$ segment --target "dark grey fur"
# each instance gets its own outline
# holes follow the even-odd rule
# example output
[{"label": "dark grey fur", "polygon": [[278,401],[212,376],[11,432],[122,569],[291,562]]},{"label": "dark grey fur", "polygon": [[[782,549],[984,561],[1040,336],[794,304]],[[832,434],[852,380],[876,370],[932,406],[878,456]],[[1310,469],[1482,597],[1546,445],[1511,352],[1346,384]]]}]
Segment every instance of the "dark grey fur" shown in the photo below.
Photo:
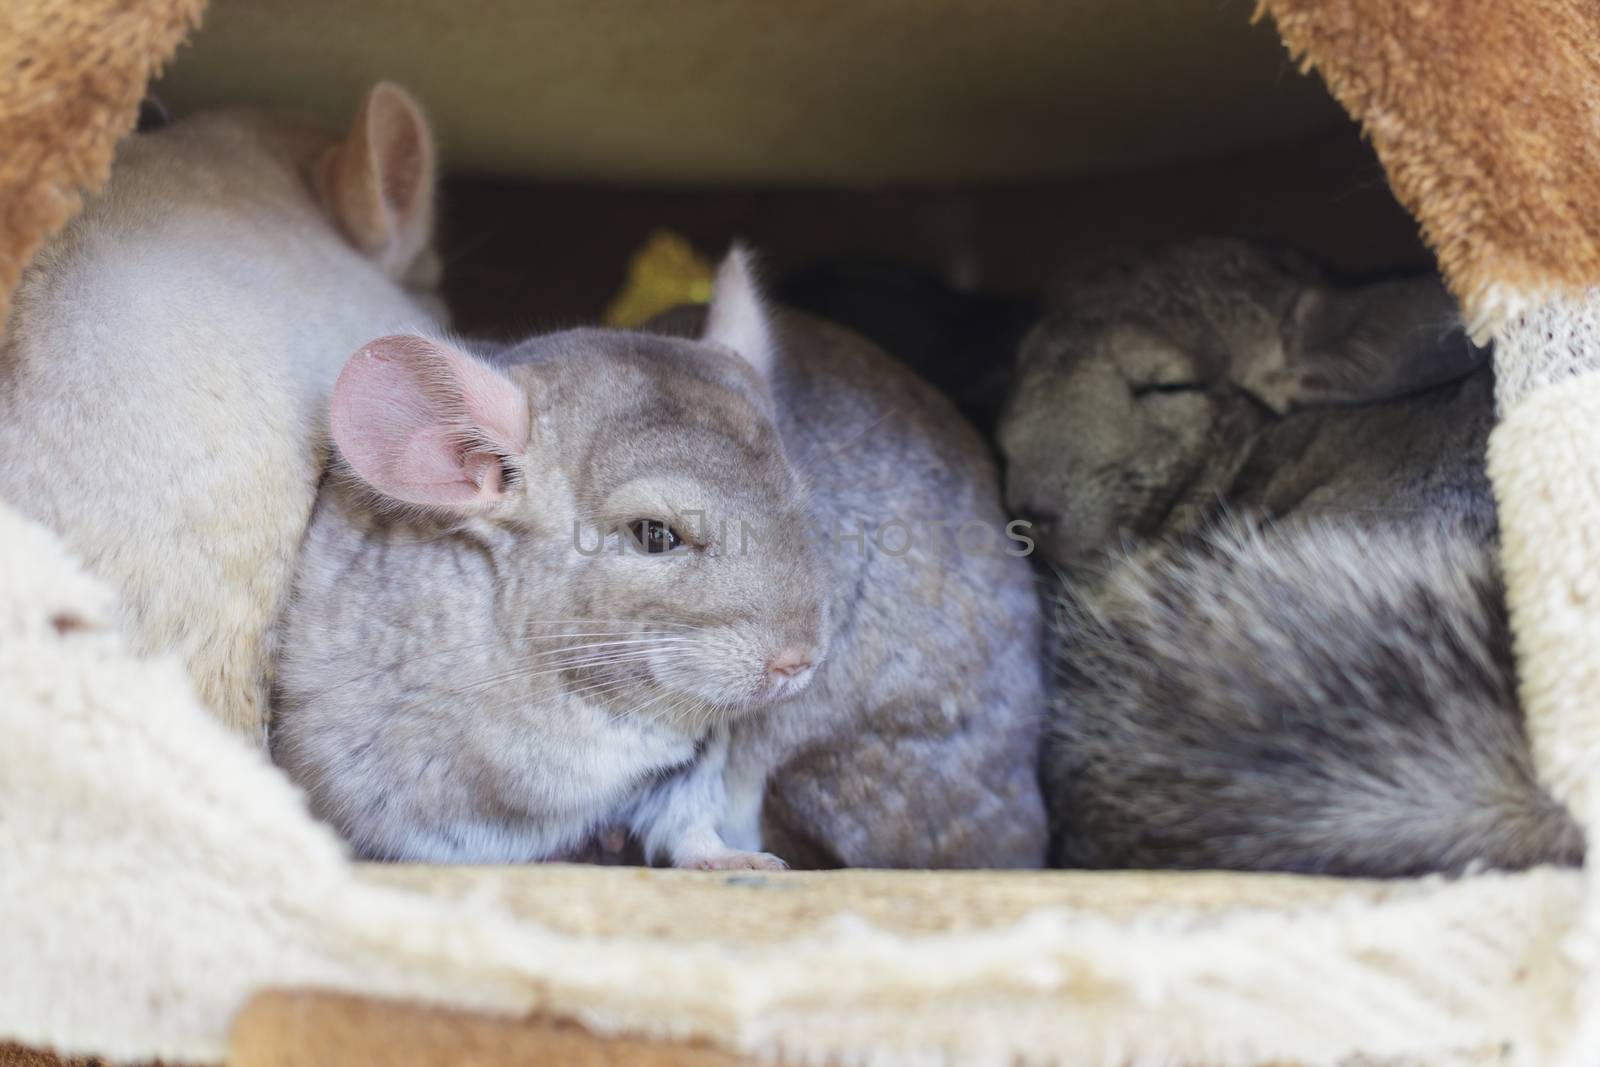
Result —
[{"label": "dark grey fur", "polygon": [[[1062,579],[1059,686],[1044,760],[1058,862],[1071,865],[1272,869],[1375,875],[1577,860],[1582,847],[1572,820],[1537,787],[1523,729],[1495,554],[1496,522],[1483,459],[1494,410],[1485,353],[1467,343],[1445,290],[1431,277],[1353,287],[1333,283],[1298,258],[1236,241],[1187,244],[1123,263],[1073,286],[1023,347],[1016,390],[1000,429],[1011,508],[1037,519],[1041,559]],[[1229,517],[1242,514],[1266,525],[1258,533]]]},{"label": "dark grey fur", "polygon": [[1479,534],[1454,525],[1392,524],[1369,527],[1318,519],[1257,532],[1240,525],[1175,551],[1130,557],[1113,567],[1093,595],[1080,594],[1061,608],[1062,661],[1046,766],[1055,862],[1069,866],[1261,869],[1362,876],[1405,876],[1482,865],[1511,868],[1582,860],[1581,831],[1535,780],[1518,701],[1503,590],[1492,549]]},{"label": "dark grey fur", "polygon": [[1163,537],[1198,529],[1226,502],[1277,513],[1311,507],[1346,511],[1443,507],[1492,511],[1481,455],[1492,421],[1492,391],[1485,352],[1468,344],[1446,290],[1431,276],[1365,286],[1337,286],[1294,257],[1232,240],[1184,244],[1116,266],[1073,285],[1027,339],[1019,357],[1018,379],[999,429],[1010,509],[1035,521],[1042,555],[1061,567],[1086,562],[1124,537]]}]

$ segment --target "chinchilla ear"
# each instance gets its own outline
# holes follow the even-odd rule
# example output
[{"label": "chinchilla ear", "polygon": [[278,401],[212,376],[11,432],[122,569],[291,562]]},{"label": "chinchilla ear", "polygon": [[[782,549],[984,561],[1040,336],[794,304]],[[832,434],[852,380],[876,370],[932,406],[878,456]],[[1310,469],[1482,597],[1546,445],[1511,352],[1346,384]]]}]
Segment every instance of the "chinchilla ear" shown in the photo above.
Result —
[{"label": "chinchilla ear", "polygon": [[1300,292],[1283,327],[1281,362],[1267,358],[1233,370],[1236,383],[1279,413],[1300,407],[1385,401],[1462,378],[1483,367],[1489,352],[1470,343],[1455,302],[1436,278],[1417,278],[1340,289],[1326,286],[1310,286]]},{"label": "chinchilla ear", "polygon": [[754,274],[751,254],[743,244],[735,244],[718,268],[702,340],[717,344],[738,354],[765,379],[770,373],[774,357],[774,337],[769,314]]},{"label": "chinchilla ear", "polygon": [[349,359],[334,388],[330,413],[331,433],[343,459],[362,480],[386,497],[410,504],[460,506],[489,503],[503,497],[505,463],[525,452],[530,430],[528,400],[522,388],[485,363],[442,342],[418,336],[394,335],[371,341]]},{"label": "chinchilla ear", "polygon": [[391,82],[379,82],[369,92],[347,135],[320,158],[314,176],[316,191],[350,242],[394,279],[407,278],[429,251],[432,238],[436,177],[435,155],[430,127],[418,104],[407,92]]}]

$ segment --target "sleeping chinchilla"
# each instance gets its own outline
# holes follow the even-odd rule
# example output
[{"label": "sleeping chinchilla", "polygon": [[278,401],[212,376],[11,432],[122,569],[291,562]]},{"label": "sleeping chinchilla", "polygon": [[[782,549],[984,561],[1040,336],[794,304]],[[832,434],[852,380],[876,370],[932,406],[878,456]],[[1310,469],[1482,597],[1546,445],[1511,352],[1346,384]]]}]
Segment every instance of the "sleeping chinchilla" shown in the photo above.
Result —
[{"label": "sleeping chinchilla", "polygon": [[1000,433],[1011,508],[1034,519],[1042,557],[1060,575],[1056,685],[1043,762],[1056,864],[1103,867],[1215,867],[1380,876],[1581,861],[1584,843],[1575,822],[1536,782],[1519,703],[1484,453],[1494,414],[1487,354],[1466,341],[1451,298],[1433,277],[1351,286],[1331,282],[1297,256],[1237,241],[1189,243],[1119,264],[1071,289],[1027,340]]}]

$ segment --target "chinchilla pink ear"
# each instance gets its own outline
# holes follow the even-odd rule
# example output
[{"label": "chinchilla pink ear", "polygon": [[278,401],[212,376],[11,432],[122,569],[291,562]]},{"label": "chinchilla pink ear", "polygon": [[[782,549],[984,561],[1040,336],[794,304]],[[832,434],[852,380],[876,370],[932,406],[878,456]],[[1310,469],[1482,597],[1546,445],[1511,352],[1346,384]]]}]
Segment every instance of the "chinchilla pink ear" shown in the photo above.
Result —
[{"label": "chinchilla pink ear", "polygon": [[429,125],[415,99],[394,83],[380,82],[370,90],[348,133],[319,159],[314,175],[315,186],[323,202],[351,243],[393,278],[405,278],[428,250],[432,237],[436,175],[435,154]]},{"label": "chinchilla pink ear", "polygon": [[702,340],[717,344],[738,354],[765,378],[770,372],[774,356],[774,337],[768,312],[756,281],[749,251],[743,245],[735,244],[719,267],[714,284],[713,292]]},{"label": "chinchilla pink ear", "polygon": [[468,505],[491,502],[502,497],[504,462],[525,452],[529,431],[528,401],[523,389],[483,362],[444,343],[417,336],[395,335],[374,340],[350,357],[334,387],[330,416],[333,439],[346,463],[376,491],[401,502],[429,505]]}]

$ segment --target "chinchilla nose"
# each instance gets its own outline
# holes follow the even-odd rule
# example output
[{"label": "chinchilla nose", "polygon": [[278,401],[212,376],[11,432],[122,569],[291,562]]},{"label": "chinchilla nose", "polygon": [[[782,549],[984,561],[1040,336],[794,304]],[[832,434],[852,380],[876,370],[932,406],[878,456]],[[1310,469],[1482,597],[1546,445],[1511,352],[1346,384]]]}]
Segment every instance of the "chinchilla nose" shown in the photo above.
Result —
[{"label": "chinchilla nose", "polygon": [[809,650],[793,647],[788,647],[776,653],[767,661],[766,670],[768,676],[774,678],[796,678],[814,665],[814,656]]}]

